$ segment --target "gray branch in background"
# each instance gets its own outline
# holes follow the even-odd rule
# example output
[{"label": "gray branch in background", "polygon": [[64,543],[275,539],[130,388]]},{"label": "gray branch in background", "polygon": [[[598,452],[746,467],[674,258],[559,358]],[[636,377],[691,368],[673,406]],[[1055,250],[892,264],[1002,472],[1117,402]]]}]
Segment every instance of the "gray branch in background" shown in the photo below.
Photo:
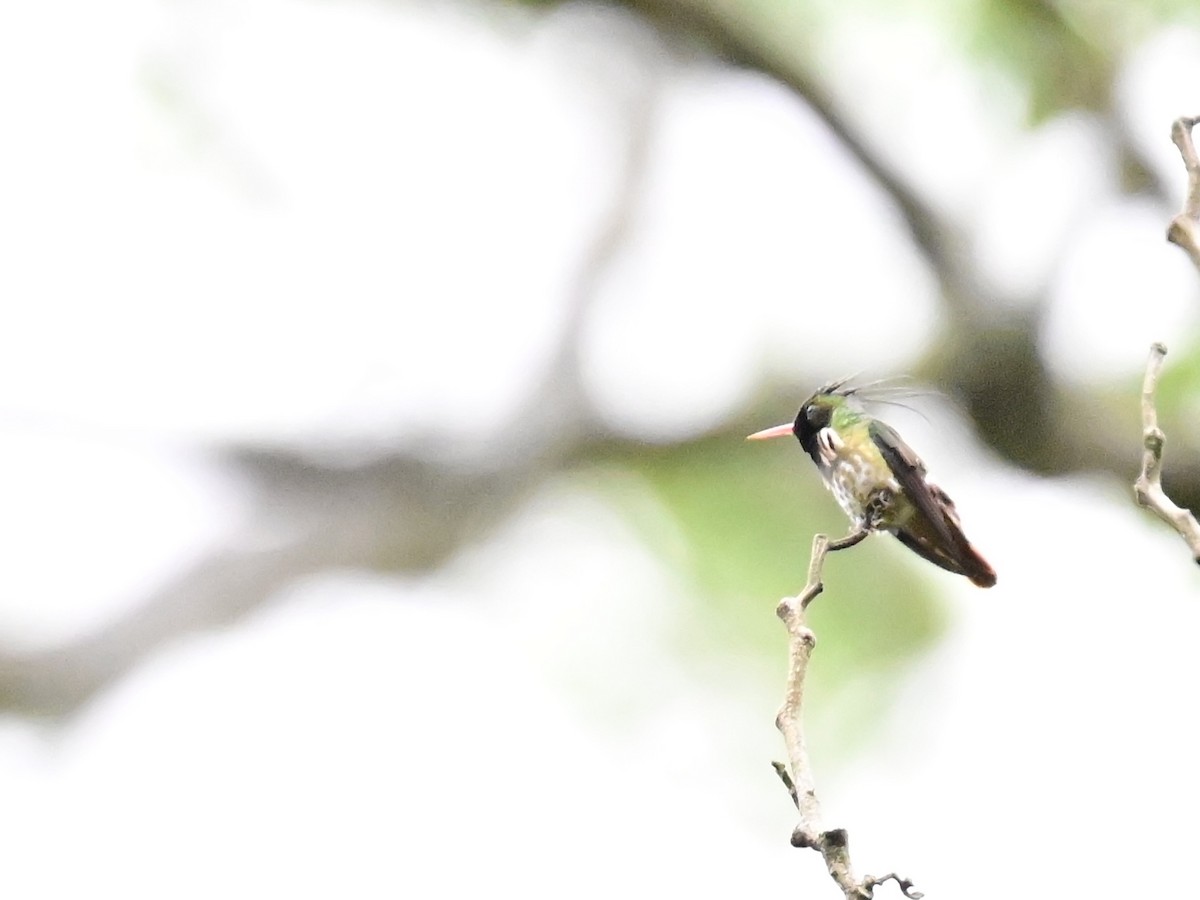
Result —
[{"label": "gray branch in background", "polygon": [[[512,426],[522,437],[487,472],[439,458],[427,447],[403,447],[364,465],[339,466],[272,449],[232,450],[225,458],[259,490],[255,518],[247,539],[212,555],[91,636],[37,653],[0,647],[0,708],[35,715],[67,715],[158,648],[198,630],[225,627],[267,602],[296,578],[334,566],[410,572],[432,568],[503,520],[538,484],[575,464],[599,460],[628,461],[645,448],[592,425],[578,377],[578,350],[596,287],[626,241],[637,210],[656,118],[661,72],[651,60],[642,87],[623,94],[621,133],[625,139],[612,197],[580,259],[557,357],[548,365],[542,385]],[[746,34],[743,25],[689,0],[626,0],[624,6],[647,15],[671,35],[700,35],[717,55],[777,79],[810,105],[899,206],[912,229],[914,241],[943,280],[953,334],[938,345],[955,347],[948,365],[932,359],[923,373],[965,398],[987,444],[1033,472],[1099,471],[1124,481],[1136,463],[1135,448],[1110,426],[1114,405],[1098,393],[1054,384],[1037,359],[1036,316],[1015,322],[974,324],[963,308],[954,313],[954,294],[975,289],[963,255],[956,252],[950,228],[853,133],[818,87],[772,46],[771,36]],[[1176,499],[1200,495],[1200,464],[1173,469]],[[791,404],[794,387],[776,384],[760,398],[764,408]],[[746,423],[734,421],[706,439],[741,439]],[[1181,457],[1193,453],[1184,436]],[[1013,397],[1017,407],[992,400]]]},{"label": "gray branch in background", "polygon": [[265,604],[297,579],[327,569],[360,568],[376,571],[417,572],[432,569],[470,542],[482,539],[549,476],[570,466],[582,446],[594,446],[604,438],[588,434],[585,398],[578,379],[578,355],[587,316],[602,277],[627,240],[643,190],[661,88],[661,47],[638,47],[621,60],[623,77],[634,86],[617,98],[623,142],[616,165],[612,196],[581,256],[557,353],[540,384],[510,427],[521,436],[485,470],[444,460],[430,447],[404,449],[363,464],[339,466],[276,450],[246,449],[225,453],[225,464],[243,474],[257,490],[253,520],[243,534],[91,635],[37,652],[0,647],[0,709],[32,716],[68,716],[154,651],[192,633],[229,626]]},{"label": "gray branch in background", "polygon": [[492,473],[462,471],[414,458],[400,457],[339,469],[276,453],[245,453],[228,463],[247,473],[258,489],[254,520],[222,550],[215,552],[95,632],[63,645],[33,652],[0,648],[0,708],[28,715],[57,716],[70,714],[153,652],[194,632],[225,627],[266,604],[296,579],[322,570],[342,568],[416,572],[439,565],[456,549],[482,535],[511,512],[535,482],[535,467],[523,464]]},{"label": "gray branch in background", "polygon": [[[1040,474],[1061,474],[1087,468],[1119,473],[1123,481],[1137,457],[1130,446],[1107,428],[1093,426],[1111,419],[1112,411],[1093,394],[1066,388],[1057,381],[1043,359],[1040,344],[1044,298],[1037,296],[997,303],[975,269],[965,231],[925,199],[850,120],[819,75],[810,68],[802,52],[762,26],[762,16],[744,14],[738,5],[708,0],[620,0],[669,35],[700,42],[719,58],[774,79],[805,103],[898,211],[915,247],[938,280],[943,313],[939,318],[943,332],[913,373],[940,386],[965,405],[986,444],[1021,467]],[[1038,15],[1057,29],[1069,29],[1052,4],[1039,4]],[[1086,423],[1077,428],[1062,428],[1065,421]],[[1137,152],[1123,145],[1129,158]]]}]

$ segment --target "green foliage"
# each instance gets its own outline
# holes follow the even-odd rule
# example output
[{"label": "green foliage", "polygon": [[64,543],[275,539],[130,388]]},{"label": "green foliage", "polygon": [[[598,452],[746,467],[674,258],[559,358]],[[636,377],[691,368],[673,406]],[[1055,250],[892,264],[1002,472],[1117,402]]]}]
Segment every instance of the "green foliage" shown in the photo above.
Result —
[{"label": "green foliage", "polygon": [[[649,543],[681,571],[694,587],[698,615],[685,626],[684,652],[708,655],[718,651],[763,660],[782,678],[786,649],[785,633],[773,610],[781,597],[799,592],[806,580],[812,536],[820,530],[839,536],[849,524],[820,483],[817,473],[793,441],[751,446],[725,437],[669,448],[657,448],[622,463],[642,478],[658,503],[652,513],[645,505],[616,498]],[[877,536],[826,561],[825,592],[812,606],[809,619],[821,643],[811,672],[813,704],[832,704],[849,687],[858,702],[837,708],[842,743],[854,741],[891,700],[896,671],[928,647],[943,633],[944,616],[919,573],[927,565],[887,536]]]},{"label": "green foliage", "polygon": [[[1197,408],[1197,399],[1200,395],[1200,343],[1194,335],[1190,343],[1171,344],[1159,382],[1156,398],[1160,421],[1169,434],[1185,422],[1189,424],[1196,420]],[[1137,387],[1140,391],[1141,379],[1139,374]]]},{"label": "green foliage", "polygon": [[1107,93],[1111,78],[1112,59],[1104,50],[1067,20],[1057,6],[1033,0],[986,0],[975,5],[975,15],[968,21],[967,50],[976,59],[998,65],[1024,89],[1029,101],[1030,118],[1035,123],[1064,110],[1072,108],[1103,109],[1107,107]]}]

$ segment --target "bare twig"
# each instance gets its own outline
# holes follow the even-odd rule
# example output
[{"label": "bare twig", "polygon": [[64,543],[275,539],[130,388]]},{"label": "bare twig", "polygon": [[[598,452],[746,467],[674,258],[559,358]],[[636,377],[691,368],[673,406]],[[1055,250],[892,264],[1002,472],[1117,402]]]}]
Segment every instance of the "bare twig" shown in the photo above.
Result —
[{"label": "bare twig", "polygon": [[[1167,350],[1163,343],[1155,342],[1151,347],[1142,389],[1143,452],[1141,470],[1134,484],[1135,497],[1138,504],[1152,511],[1176,530],[1188,545],[1196,562],[1200,564],[1200,525],[1190,511],[1176,504],[1166,493],[1161,484],[1165,436],[1158,425],[1156,403],[1156,388]],[[1179,117],[1172,125],[1171,137],[1181,156],[1187,175],[1187,186],[1182,211],[1171,219],[1166,238],[1186,252],[1196,268],[1200,270],[1200,161],[1193,138],[1193,130],[1200,117]]]},{"label": "bare twig", "polygon": [[864,886],[869,890],[890,880],[894,880],[900,889],[904,897],[914,900],[920,900],[924,896],[922,892],[915,890],[912,882],[908,879],[902,878],[895,873],[890,873],[881,877],[868,876],[864,881]]},{"label": "bare twig", "polygon": [[1174,528],[1187,543],[1196,561],[1200,564],[1200,525],[1190,512],[1174,503],[1166,494],[1161,484],[1163,453],[1165,436],[1158,425],[1155,397],[1158,380],[1167,350],[1163,344],[1157,342],[1152,345],[1143,384],[1141,404],[1143,424],[1143,454],[1141,471],[1134,485],[1135,496],[1138,504],[1149,509]]},{"label": "bare twig", "polygon": [[813,848],[821,853],[830,874],[848,900],[870,900],[875,886],[889,879],[895,879],[906,896],[916,900],[921,894],[911,890],[911,883],[892,875],[878,879],[868,876],[860,881],[854,874],[849,853],[847,832],[843,829],[826,830],[822,827],[820,806],[808,757],[802,724],[802,706],[807,669],[816,640],[806,621],[807,606],[823,591],[822,572],[826,554],[855,546],[871,533],[871,527],[864,525],[836,542],[821,534],[814,536],[807,583],[797,596],[785,598],[777,606],[777,614],[787,627],[789,638],[789,671],[783,704],[776,718],[776,724],[783,736],[788,754],[789,764],[773,763],[797,807],[800,817],[791,839],[793,846]]},{"label": "bare twig", "polygon": [[1171,131],[1172,140],[1180,152],[1188,176],[1186,193],[1182,211],[1171,219],[1166,238],[1183,249],[1196,267],[1200,270],[1200,161],[1193,140],[1192,132],[1200,117],[1181,117],[1173,123]]},{"label": "bare twig", "polygon": [[795,785],[785,764],[778,761],[773,761],[772,766],[788,791],[794,804],[799,808],[799,799],[797,794]]}]

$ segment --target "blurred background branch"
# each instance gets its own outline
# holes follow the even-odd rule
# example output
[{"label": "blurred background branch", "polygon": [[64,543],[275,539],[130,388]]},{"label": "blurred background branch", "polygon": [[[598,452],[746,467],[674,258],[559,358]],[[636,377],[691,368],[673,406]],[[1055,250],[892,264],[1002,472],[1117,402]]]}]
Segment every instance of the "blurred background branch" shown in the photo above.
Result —
[{"label": "blurred background branch", "polygon": [[[964,406],[981,438],[999,458],[1041,476],[1086,473],[1119,478],[1137,458],[1124,439],[1120,404],[1127,382],[1084,384],[1059,377],[1047,367],[1043,347],[1045,286],[1025,297],[1002,296],[979,275],[967,225],[917,188],[887,148],[889,124],[854,113],[854,99],[822,73],[812,39],[797,40],[797,29],[815,25],[799,7],[744,7],[723,2],[630,0],[624,4],[637,18],[623,26],[638,48],[628,56],[633,79],[608,95],[619,145],[606,209],[598,213],[566,296],[556,350],[508,430],[521,438],[482,469],[440,459],[428,441],[381,453],[368,465],[339,465],[292,450],[249,445],[220,455],[255,484],[258,523],[237,547],[219,551],[118,619],[75,643],[29,652],[10,650],[0,656],[0,697],[14,709],[37,713],[69,711],[158,645],[191,630],[229,623],[267,600],[282,584],[325,567],[359,566],[410,572],[437,566],[502,522],[535,487],[564,470],[633,457],[643,444],[601,424],[581,383],[579,349],[596,293],[621,257],[638,219],[661,111],[658,99],[667,71],[711,62],[760,73],[780,84],[811,111],[899,214],[908,235],[936,278],[942,309],[935,338],[913,368]],[[1163,195],[1114,100],[1117,53],[1123,30],[1112,20],[1086,14],[1075,5],[1023,2],[984,4],[972,40],[1000,24],[1008,40],[991,42],[983,49],[1024,82],[1035,122],[1078,108],[1093,111],[1118,155],[1126,185],[1159,201]],[[751,410],[673,448],[682,459],[698,446],[735,439],[758,410],[782,410],[795,403],[796,387],[787,380],[768,384]],[[1193,433],[1181,428],[1177,460],[1166,473],[1172,495],[1186,508],[1200,502],[1200,457]],[[278,538],[278,511],[286,508],[295,525]],[[534,20],[554,15],[558,5],[536,3]],[[861,240],[853,231],[832,238],[853,245]]]},{"label": "blurred background branch", "polygon": [[[627,893],[632,870],[643,893],[773,894],[810,874],[776,862],[776,785],[752,781],[773,740],[758,704],[778,681],[782,637],[761,606],[793,590],[812,536],[843,520],[794,445],[747,455],[741,436],[789,417],[816,385],[841,375],[912,375],[914,409],[887,410],[954,494],[972,535],[1005,576],[995,604],[880,541],[827,561],[840,596],[809,611],[823,648],[807,675],[806,725],[829,816],[853,823],[858,861],[897,856],[948,897],[971,891],[1035,806],[1063,825],[1057,865],[1031,882],[1072,895],[1113,817],[1093,815],[1111,754],[1149,759],[1120,819],[1186,822],[1198,796],[1187,687],[1196,683],[1194,571],[1152,562],[1178,555],[1176,539],[1127,502],[1145,346],[1170,333],[1173,358],[1154,390],[1157,426],[1172,438],[1160,486],[1183,509],[1200,503],[1200,348],[1195,267],[1161,237],[1179,188],[1179,157],[1160,134],[1200,84],[1200,19],[1186,2],[1101,5],[1081,0],[976,0],[960,5],[756,0],[139,3],[65,3],[0,10],[0,69],[22,90],[0,98],[5,121],[0,414],[6,565],[0,568],[0,768],[15,809],[3,839],[35,891],[0,883],[15,896],[72,896],[119,878],[123,896],[157,896],[188,872],[185,894],[418,895],[464,896],[510,881],[549,897],[588,870],[595,894]],[[462,867],[463,811],[477,810],[478,734],[488,734],[487,807],[508,817]],[[1105,891],[1145,892],[1145,873],[1136,858],[1114,862]],[[201,845],[262,878],[196,870],[188,850]],[[1160,854],[1188,859],[1195,834],[1163,826]],[[1002,640],[1021,603],[1023,665]],[[1120,617],[1126,666],[1112,667],[1110,622]],[[1003,862],[1022,883],[1039,860],[1026,853]],[[588,817],[568,790],[588,771]],[[1127,727],[1113,732],[1111,710],[1121,697]]]}]

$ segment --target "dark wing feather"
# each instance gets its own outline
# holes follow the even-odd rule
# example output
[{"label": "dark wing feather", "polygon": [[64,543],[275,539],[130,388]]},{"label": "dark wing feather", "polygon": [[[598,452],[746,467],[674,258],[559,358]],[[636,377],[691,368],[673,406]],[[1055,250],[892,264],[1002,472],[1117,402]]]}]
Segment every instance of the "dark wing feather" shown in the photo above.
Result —
[{"label": "dark wing feather", "polygon": [[896,538],[903,544],[926,560],[952,573],[969,577],[970,573],[953,557],[948,554],[938,546],[910,531],[902,531],[895,532]]},{"label": "dark wing feather", "polygon": [[931,487],[925,478],[926,470],[924,464],[916,454],[891,427],[877,420],[869,422],[868,432],[905,494],[930,523],[940,537],[949,544],[956,545],[954,531],[958,531],[948,520],[941,501],[948,500],[942,492]]},{"label": "dark wing feather", "polygon": [[951,572],[964,575],[979,586],[989,587],[995,584],[996,576],[991,567],[968,541],[961,528],[953,502],[941,489],[927,481],[924,463],[892,428],[876,420],[869,423],[868,432],[903,491],[918,510],[918,518],[894,533],[900,541],[927,560]]}]

